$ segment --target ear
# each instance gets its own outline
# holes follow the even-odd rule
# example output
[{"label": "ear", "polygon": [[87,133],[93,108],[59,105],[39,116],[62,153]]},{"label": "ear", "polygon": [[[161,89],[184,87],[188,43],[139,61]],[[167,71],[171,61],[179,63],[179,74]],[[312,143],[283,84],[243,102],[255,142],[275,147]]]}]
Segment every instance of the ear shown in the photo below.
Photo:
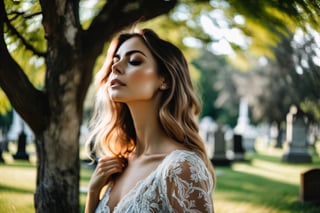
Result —
[{"label": "ear", "polygon": [[161,82],[162,82],[160,86],[160,90],[165,90],[169,88],[169,86],[167,82],[165,77],[161,77]]},{"label": "ear", "polygon": [[166,83],[164,83],[160,86],[160,90],[164,90],[168,89],[168,87]]}]

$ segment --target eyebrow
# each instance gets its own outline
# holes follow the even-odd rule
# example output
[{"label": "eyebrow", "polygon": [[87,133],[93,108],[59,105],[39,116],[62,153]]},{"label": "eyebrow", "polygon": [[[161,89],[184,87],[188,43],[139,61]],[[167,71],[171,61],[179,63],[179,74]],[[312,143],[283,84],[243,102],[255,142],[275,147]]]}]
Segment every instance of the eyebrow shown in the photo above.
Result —
[{"label": "eyebrow", "polygon": [[[129,56],[136,53],[139,53],[145,56],[146,58],[146,56],[142,51],[138,50],[132,50],[127,52],[126,51],[125,56]],[[120,55],[119,54],[115,54],[114,57],[119,58],[120,58]]]}]

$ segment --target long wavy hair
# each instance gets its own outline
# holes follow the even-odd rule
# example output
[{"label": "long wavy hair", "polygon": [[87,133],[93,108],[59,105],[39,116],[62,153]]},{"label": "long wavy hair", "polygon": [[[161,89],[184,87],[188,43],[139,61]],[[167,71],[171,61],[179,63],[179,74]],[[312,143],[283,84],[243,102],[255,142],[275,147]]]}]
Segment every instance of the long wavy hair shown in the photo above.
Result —
[{"label": "long wavy hair", "polygon": [[197,153],[204,161],[214,178],[214,171],[212,165],[207,156],[204,143],[199,134],[197,118],[201,108],[193,87],[186,59],[180,49],[171,43],[162,39],[153,31],[149,29],[143,29],[130,33],[123,33],[116,37],[110,44],[105,62],[96,79],[99,87],[94,115],[91,121],[91,134],[88,141],[95,141],[94,149],[100,151],[100,154],[111,153],[117,157],[127,158],[129,153],[134,150],[136,143],[136,134],[132,118],[129,109],[126,104],[122,103],[114,102],[110,99],[106,87],[106,83],[111,72],[112,60],[118,48],[127,40],[133,37],[139,37],[149,49],[153,55],[157,63],[157,70],[159,75],[164,77],[169,88],[163,91],[160,100],[158,111],[158,119],[163,129],[167,135],[187,148]]}]

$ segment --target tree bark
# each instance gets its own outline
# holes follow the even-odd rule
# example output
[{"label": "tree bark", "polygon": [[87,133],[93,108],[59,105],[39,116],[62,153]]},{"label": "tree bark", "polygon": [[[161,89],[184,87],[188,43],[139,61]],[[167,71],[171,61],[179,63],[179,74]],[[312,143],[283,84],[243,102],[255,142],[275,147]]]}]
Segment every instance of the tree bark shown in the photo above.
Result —
[{"label": "tree bark", "polygon": [[[50,213],[61,212],[79,212],[79,150],[78,139],[80,122],[73,112],[69,110],[69,116],[67,116],[61,121],[52,121],[49,127],[42,136],[37,137],[36,143],[37,149],[37,157],[39,162],[37,166],[37,186],[35,196],[35,204],[36,212],[46,212]],[[71,118],[72,122],[67,121]]]},{"label": "tree bark", "polygon": [[147,20],[167,12],[175,6],[176,0],[169,1],[157,0],[153,1],[147,0],[132,1],[126,0],[117,0],[108,1],[101,11],[94,19],[90,27],[86,30],[82,29],[79,18],[79,1],[54,0],[50,1],[40,0],[43,18],[42,22],[44,27],[47,41],[47,52],[45,57],[46,65],[46,74],[44,90],[40,91],[34,87],[19,65],[12,58],[6,46],[4,38],[4,20],[8,21],[4,5],[4,1],[0,1],[0,85],[8,97],[13,106],[20,115],[29,125],[35,135],[35,139],[37,158],[37,183],[34,199],[36,212],[42,213],[61,212],[79,212],[79,178],[80,174],[79,155],[79,135],[85,96],[92,78],[92,72],[96,58],[101,54],[105,42],[109,40],[113,34],[139,19],[143,17]]}]

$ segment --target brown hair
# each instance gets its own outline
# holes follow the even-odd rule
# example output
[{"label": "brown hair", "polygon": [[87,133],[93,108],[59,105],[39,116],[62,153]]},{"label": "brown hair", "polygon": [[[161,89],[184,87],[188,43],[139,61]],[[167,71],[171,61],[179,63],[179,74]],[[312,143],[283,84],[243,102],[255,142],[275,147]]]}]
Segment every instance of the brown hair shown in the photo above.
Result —
[{"label": "brown hair", "polygon": [[130,112],[126,104],[113,102],[110,100],[105,87],[108,77],[111,71],[112,59],[118,48],[127,40],[133,37],[139,37],[151,51],[157,63],[159,75],[164,76],[169,87],[163,92],[159,106],[159,120],[166,134],[189,149],[194,151],[203,159],[214,178],[214,173],[212,165],[207,156],[204,143],[198,132],[198,124],[196,118],[200,111],[200,105],[194,91],[190,76],[187,62],[182,52],[173,44],[160,38],[155,32],[149,29],[143,29],[139,31],[131,33],[124,33],[115,38],[110,45],[104,65],[99,73],[97,78],[103,97],[99,96],[92,122],[93,126],[91,134],[91,139],[95,139],[96,143],[95,148],[112,153],[117,156],[126,158],[129,153],[134,149],[136,137],[134,126]]}]

